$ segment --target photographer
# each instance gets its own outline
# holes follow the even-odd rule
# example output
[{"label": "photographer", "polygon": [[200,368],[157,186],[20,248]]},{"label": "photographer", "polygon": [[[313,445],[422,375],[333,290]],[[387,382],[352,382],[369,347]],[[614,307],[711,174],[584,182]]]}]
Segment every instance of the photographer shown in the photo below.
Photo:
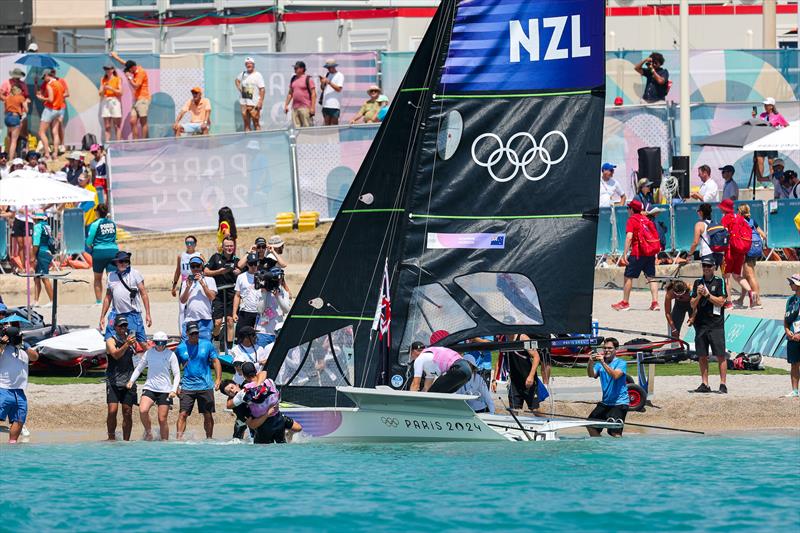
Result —
[{"label": "photographer", "polygon": [[[214,321],[213,334],[215,338],[221,333],[223,318],[226,322],[226,342],[231,343],[234,338],[234,326],[233,313],[234,285],[238,276],[242,271],[238,266],[239,259],[235,254],[235,242],[229,238],[224,238],[222,244],[222,252],[212,255],[204,270],[205,275],[213,278],[217,286],[217,296],[212,303],[212,317]],[[223,350],[227,349],[226,345]]]},{"label": "photographer", "polygon": [[289,295],[284,289],[285,281],[282,270],[278,268],[274,267],[268,272],[271,276],[272,280],[270,281],[271,287],[263,290],[263,306],[260,310],[255,328],[257,335],[257,344],[261,347],[265,347],[274,342],[276,337],[278,328],[291,308],[291,303]]},{"label": "photographer", "polygon": [[200,257],[194,257],[189,260],[190,274],[185,281],[179,301],[184,305],[184,321],[181,327],[183,340],[187,340],[186,329],[186,323],[195,322],[199,328],[200,338],[211,341],[212,335],[212,304],[217,294],[217,287],[214,279],[203,275],[204,260]]},{"label": "photographer", "polygon": [[263,304],[263,295],[261,290],[256,287],[256,277],[260,270],[259,259],[256,254],[251,253],[246,258],[247,270],[239,275],[236,280],[233,308],[233,316],[236,323],[236,334],[238,338],[243,327],[254,327],[258,317],[258,313]]},{"label": "photographer", "polygon": [[654,103],[665,102],[667,94],[669,90],[669,71],[663,67],[665,61],[663,55],[657,52],[653,52],[634,67],[636,72],[643,76],[647,79],[645,87],[642,95],[641,102],[649,104]]},{"label": "photographer", "polygon": [[277,260],[274,256],[270,257],[267,253],[269,247],[266,239],[262,237],[258,237],[246,255],[239,260],[238,265],[242,272],[246,271],[247,258],[252,254],[256,254],[259,268],[270,268],[276,264],[277,264]]},{"label": "photographer", "polygon": [[[602,391],[602,399],[588,417],[589,420],[616,421],[624,422],[628,411],[629,401],[626,378],[627,364],[624,360],[616,358],[616,352],[619,346],[619,341],[611,336],[603,341],[603,353],[596,353],[592,355],[593,365],[591,360],[587,366],[587,376],[594,379],[599,377]],[[618,429],[608,429],[609,436],[616,437],[622,437],[623,428]],[[587,427],[589,434],[594,437],[600,436],[602,429]]]},{"label": "photographer", "polygon": [[0,421],[7,418],[11,424],[9,432],[9,444],[17,443],[27,417],[27,400],[25,392],[27,385],[29,363],[38,360],[38,354],[36,350],[26,348],[19,328],[10,326],[3,329],[0,335]]},{"label": "photographer", "polygon": [[[103,301],[99,324],[100,331],[105,330],[105,339],[111,338],[115,333],[113,324],[116,317],[125,316],[130,330],[135,333],[137,342],[146,343],[145,323],[148,328],[152,326],[149,297],[144,284],[144,280],[141,274],[131,267],[131,254],[124,251],[119,251],[112,262],[118,270],[108,275],[106,295]],[[142,321],[141,310],[143,306],[145,311],[145,321]],[[111,307],[107,326],[104,320]]]},{"label": "photographer", "polygon": [[132,425],[132,406],[138,403],[137,398],[137,390],[135,384],[131,388],[126,387],[134,370],[133,357],[135,353],[136,340],[136,334],[128,329],[129,325],[128,320],[123,314],[114,319],[114,334],[106,340],[107,366],[106,373],[107,419],[107,428],[108,440],[112,441],[116,439],[117,415],[121,404],[122,408],[122,421],[123,439],[126,441],[130,440]]}]

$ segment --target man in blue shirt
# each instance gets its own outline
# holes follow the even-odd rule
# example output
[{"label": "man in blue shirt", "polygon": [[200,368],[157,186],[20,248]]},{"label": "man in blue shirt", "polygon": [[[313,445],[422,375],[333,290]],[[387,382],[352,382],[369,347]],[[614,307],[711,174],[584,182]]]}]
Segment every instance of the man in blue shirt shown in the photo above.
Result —
[{"label": "man in blue shirt", "polygon": [[[218,358],[218,354],[211,341],[204,339],[200,339],[198,325],[195,321],[186,325],[187,340],[180,343],[175,351],[182,368],[181,384],[178,393],[180,401],[180,410],[177,425],[177,440],[182,438],[186,428],[187,419],[191,414],[196,401],[199,411],[204,417],[204,426],[206,437],[210,439],[213,435],[215,404],[213,391],[218,390],[221,379],[221,365]],[[214,377],[212,382],[211,369],[213,365]]]},{"label": "man in blue shirt", "polygon": [[[624,360],[616,358],[616,352],[619,346],[619,341],[611,336],[603,341],[603,353],[593,355],[594,365],[590,362],[587,366],[587,375],[591,378],[600,378],[602,390],[602,400],[597,405],[588,418],[596,420],[608,421],[612,420],[624,422],[628,411],[629,401],[626,378],[627,365]],[[609,436],[616,437],[621,437],[623,429],[608,429]],[[602,429],[587,427],[589,434],[594,437],[600,436]]]}]

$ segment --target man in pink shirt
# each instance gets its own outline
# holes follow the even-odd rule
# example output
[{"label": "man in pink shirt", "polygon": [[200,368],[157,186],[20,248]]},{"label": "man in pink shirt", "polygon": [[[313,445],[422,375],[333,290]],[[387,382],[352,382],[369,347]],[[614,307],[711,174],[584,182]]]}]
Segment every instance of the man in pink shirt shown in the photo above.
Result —
[{"label": "man in pink shirt", "polygon": [[292,114],[292,119],[295,127],[308,127],[313,125],[317,96],[316,89],[313,80],[306,73],[306,64],[302,61],[297,61],[294,67],[295,73],[291,80],[289,90],[285,102],[284,109],[285,113],[289,113],[289,106],[291,102]]},{"label": "man in pink shirt", "polygon": [[427,392],[453,393],[470,380],[472,373],[469,365],[460,354],[446,347],[433,346],[426,348],[423,343],[417,341],[411,344],[410,356],[413,362],[414,375],[410,389],[414,392],[419,392],[423,373],[426,374],[422,391]]}]

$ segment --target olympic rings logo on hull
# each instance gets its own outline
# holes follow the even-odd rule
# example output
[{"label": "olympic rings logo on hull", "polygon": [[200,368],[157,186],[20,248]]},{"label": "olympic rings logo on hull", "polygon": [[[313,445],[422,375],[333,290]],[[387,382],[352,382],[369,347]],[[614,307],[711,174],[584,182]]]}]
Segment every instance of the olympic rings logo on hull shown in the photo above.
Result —
[{"label": "olympic rings logo on hull", "polygon": [[[511,136],[505,144],[498,135],[491,133],[485,133],[478,136],[472,144],[471,153],[473,161],[478,165],[487,169],[490,175],[495,181],[503,183],[513,180],[521,170],[525,178],[531,181],[537,181],[547,176],[551,168],[564,160],[568,152],[568,141],[565,135],[560,131],[554,130],[544,135],[539,144],[531,133],[519,132]],[[486,161],[479,160],[476,151],[478,145],[491,138],[497,145],[497,149],[490,153]],[[544,146],[551,137],[560,138],[563,143],[563,151],[560,156],[554,159],[549,149]],[[494,167],[500,163],[504,156],[507,161],[514,167],[514,171],[508,177],[501,177],[495,174]],[[521,138],[528,139],[532,146],[520,156],[516,149],[512,147],[515,141]],[[528,172],[528,168],[538,157],[544,165],[544,170],[539,173],[532,175]]]}]

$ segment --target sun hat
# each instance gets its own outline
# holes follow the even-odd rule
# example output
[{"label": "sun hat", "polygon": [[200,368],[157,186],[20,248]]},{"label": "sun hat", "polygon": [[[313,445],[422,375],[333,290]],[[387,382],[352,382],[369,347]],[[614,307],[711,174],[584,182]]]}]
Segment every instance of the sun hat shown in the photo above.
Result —
[{"label": "sun hat", "polygon": [[601,168],[602,171],[614,170],[616,167],[616,165],[614,165],[608,162],[605,163],[604,162]]},{"label": "sun hat", "polygon": [[166,333],[162,331],[159,331],[154,334],[153,339],[154,342],[164,342],[168,341],[168,337]]},{"label": "sun hat", "polygon": [[726,198],[719,204],[719,208],[722,212],[727,213],[732,213],[734,209],[734,203],[732,199],[730,198]]},{"label": "sun hat", "polygon": [[376,91],[381,92],[381,90],[379,86],[372,84],[367,90],[368,95],[371,92]]},{"label": "sun hat", "polygon": [[118,251],[116,255],[114,257],[111,262],[116,263],[120,261],[130,261],[132,254],[128,252],[124,251]]},{"label": "sun hat", "polygon": [[800,286],[800,273],[792,275],[792,276],[787,278],[787,279],[791,284],[796,286]]},{"label": "sun hat", "polygon": [[190,91],[191,93],[196,94],[202,94],[202,90],[200,87],[194,86]]},{"label": "sun hat", "polygon": [[776,102],[774,98],[772,97],[767,97],[762,103],[765,105],[772,105],[774,106]]},{"label": "sun hat", "polygon": [[336,67],[339,65],[338,64],[335,59],[331,58],[329,58],[325,61],[324,66],[326,68]]},{"label": "sun hat", "polygon": [[654,185],[652,181],[646,178],[641,178],[638,182],[638,187],[640,188],[644,186],[650,186]]},{"label": "sun hat", "polygon": [[267,242],[267,244],[268,244],[274,247],[279,247],[284,246],[284,243],[285,244],[283,240],[280,236],[274,235],[276,236],[271,236]]},{"label": "sun hat", "polygon": [[641,202],[637,200],[633,200],[628,204],[628,208],[629,208],[635,212],[633,213],[639,213],[643,210],[643,206]]},{"label": "sun hat", "polygon": [[784,160],[780,158],[777,158],[773,160],[773,167],[776,166],[785,166]]},{"label": "sun hat", "polygon": [[16,67],[9,71],[9,76],[12,78],[20,79],[25,77],[26,74],[25,71],[18,67]]},{"label": "sun hat", "polygon": [[83,158],[83,154],[81,152],[77,151],[72,151],[67,157],[68,160],[80,160]]},{"label": "sun hat", "polygon": [[26,162],[22,159],[17,157],[18,158],[14,158],[10,163],[10,165],[14,166],[15,165],[24,165],[25,163]]}]

